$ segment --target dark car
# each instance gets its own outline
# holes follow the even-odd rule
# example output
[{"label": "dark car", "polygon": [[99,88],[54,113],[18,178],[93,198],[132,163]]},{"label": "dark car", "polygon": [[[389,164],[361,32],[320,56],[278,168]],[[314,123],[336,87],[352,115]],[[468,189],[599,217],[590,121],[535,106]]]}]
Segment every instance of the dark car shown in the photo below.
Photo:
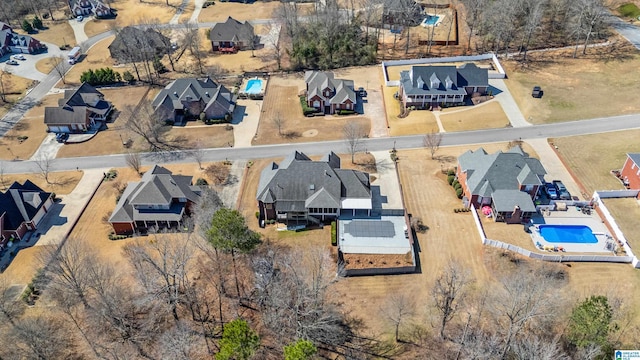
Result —
[{"label": "dark car", "polygon": [[57,133],[56,136],[56,141],[60,143],[66,143],[69,137],[69,134],[67,133]]},{"label": "dark car", "polygon": [[545,191],[549,197],[549,198],[554,200],[558,199],[558,192],[554,184],[552,183],[545,183],[544,187]]},{"label": "dark car", "polygon": [[367,96],[367,92],[363,87],[359,87],[357,91],[358,95],[361,97],[365,97]]},{"label": "dark car", "polygon": [[537,98],[541,98],[543,94],[543,92],[540,86],[534,86],[532,92],[532,97]]},{"label": "dark car", "polygon": [[553,183],[557,189],[559,199],[566,200],[571,200],[571,195],[568,191],[564,184],[559,180],[554,180]]}]

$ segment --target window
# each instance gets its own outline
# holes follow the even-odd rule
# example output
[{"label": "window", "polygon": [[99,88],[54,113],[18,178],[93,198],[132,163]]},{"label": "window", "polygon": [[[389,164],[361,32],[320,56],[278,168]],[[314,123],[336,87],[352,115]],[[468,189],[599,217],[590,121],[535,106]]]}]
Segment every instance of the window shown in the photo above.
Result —
[{"label": "window", "polygon": [[313,107],[318,108],[320,107],[320,102],[316,100],[314,101],[313,102]]},{"label": "window", "polygon": [[268,210],[271,210],[272,208],[272,204],[265,204],[265,208]]}]

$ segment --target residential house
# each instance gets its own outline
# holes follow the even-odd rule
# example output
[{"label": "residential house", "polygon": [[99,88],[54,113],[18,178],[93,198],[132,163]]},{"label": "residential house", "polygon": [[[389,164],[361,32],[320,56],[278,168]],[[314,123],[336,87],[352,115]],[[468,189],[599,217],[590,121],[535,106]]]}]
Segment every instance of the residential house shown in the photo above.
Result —
[{"label": "residential house", "polygon": [[351,80],[335,79],[333,72],[306,71],[305,76],[307,99],[307,105],[316,109],[320,112],[327,114],[333,114],[341,110],[355,110],[356,100],[356,95],[354,91],[354,82]]},{"label": "residential house", "polygon": [[175,230],[185,226],[185,221],[190,215],[193,204],[198,202],[201,192],[199,187],[192,185],[192,176],[176,175],[164,167],[156,165],[146,172],[138,182],[130,182],[122,194],[109,220],[116,234],[121,235],[127,235],[137,233],[157,232],[163,230]]},{"label": "residential house", "polygon": [[341,160],[335,153],[331,152],[318,161],[313,161],[303,153],[295,151],[280,163],[273,162],[262,171],[260,178],[256,196],[258,203],[260,221],[267,220],[275,220],[289,224],[313,222],[317,223],[335,219],[342,214],[354,216],[366,216],[370,214],[372,207],[372,198],[369,178],[369,174],[355,170],[341,169]]},{"label": "residential house", "polygon": [[234,53],[239,50],[250,49],[254,47],[257,41],[253,26],[248,21],[242,22],[236,20],[229,16],[228,19],[223,23],[217,23],[211,28],[209,36],[212,46],[212,50],[221,52]]},{"label": "residential house", "polygon": [[152,105],[157,114],[163,118],[180,124],[185,117],[197,118],[201,113],[205,113],[206,119],[223,119],[233,114],[237,98],[224,86],[216,83],[209,78],[203,79],[185,78],[175,80],[169,84],[159,92],[152,102]]},{"label": "residential house", "polygon": [[457,178],[462,186],[465,205],[480,208],[491,205],[493,217],[497,221],[504,221],[508,223],[519,223],[528,219],[537,211],[534,201],[544,183],[544,177],[546,171],[538,159],[531,158],[518,147],[514,147],[506,152],[499,151],[490,155],[482,148],[475,151],[468,151],[458,157]]},{"label": "residential house", "polygon": [[27,179],[23,185],[15,181],[5,192],[0,193],[0,248],[6,248],[7,243],[17,240],[21,240],[28,231],[36,230],[38,225],[54,204],[52,193],[46,192]]},{"label": "residential house", "polygon": [[96,125],[96,122],[102,121],[106,121],[112,109],[111,103],[105,100],[103,94],[92,86],[87,83],[83,83],[80,87],[74,90],[65,90],[63,98],[59,100],[59,107],[45,107],[44,121],[48,128],[48,132],[63,133],[73,133],[84,132]]},{"label": "residential house", "polygon": [[46,46],[36,39],[28,35],[19,34],[13,31],[13,29],[7,24],[3,22],[0,22],[0,56],[10,53],[23,53],[32,54],[41,52],[47,49]]},{"label": "residential house", "polygon": [[98,18],[106,18],[114,16],[113,10],[110,7],[105,1],[101,0],[69,0],[69,6],[72,14],[76,16],[83,16],[94,15]]},{"label": "residential house", "polygon": [[147,61],[151,61],[156,58],[161,58],[171,50],[171,40],[158,31],[151,28],[143,29],[132,26],[127,26],[118,31],[115,38],[108,48],[112,59],[120,63],[125,63]]},{"label": "residential house", "polygon": [[[640,189],[640,153],[628,153],[627,158],[624,164],[620,173],[620,177],[627,188],[632,189]],[[640,199],[640,192],[637,197]]]},{"label": "residential house", "polygon": [[466,99],[476,93],[482,95],[487,94],[488,84],[488,70],[477,66],[472,63],[466,63],[460,67],[439,65],[425,66],[412,66],[410,70],[402,71],[400,75],[400,87],[398,93],[398,97],[405,107],[413,106],[423,110],[433,107],[457,105],[464,104]]}]

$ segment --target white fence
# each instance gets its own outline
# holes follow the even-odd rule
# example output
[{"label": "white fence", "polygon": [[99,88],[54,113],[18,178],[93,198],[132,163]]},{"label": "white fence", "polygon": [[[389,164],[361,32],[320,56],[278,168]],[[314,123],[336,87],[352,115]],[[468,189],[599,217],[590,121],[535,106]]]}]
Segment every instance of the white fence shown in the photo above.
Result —
[{"label": "white fence", "polygon": [[597,191],[596,194],[597,194],[599,198],[618,198],[633,197],[637,197],[637,196],[640,191],[640,190],[636,189],[637,190],[609,190]]},{"label": "white fence", "polygon": [[541,254],[529,251],[518,246],[491,239],[487,239],[478,215],[474,207],[471,207],[471,212],[472,214],[483,244],[515,252],[527,257],[538,260],[553,262],[599,262],[622,263],[631,263],[635,265],[637,263],[637,259],[631,252],[626,252],[632,256],[618,256],[596,255],[557,255]]},{"label": "white fence", "polygon": [[445,63],[456,62],[490,60],[492,60],[495,67],[496,73],[489,73],[489,78],[498,79],[502,79],[506,78],[506,74],[498,59],[494,53],[485,54],[472,56],[462,56],[438,58],[423,58],[417,59],[397,60],[383,61],[381,64],[385,82],[385,86],[399,86],[399,80],[390,81],[388,75],[387,66],[398,66],[409,65],[426,64]]},{"label": "white fence", "polygon": [[[594,192],[592,198],[594,202],[596,202],[597,206],[615,234],[617,239],[622,245],[625,251],[632,259],[632,265],[636,268],[640,268],[640,262],[634,254],[625,237],[622,231],[618,226],[615,220],[601,199],[607,197],[611,198],[614,196],[606,196],[616,192],[621,193],[625,193],[629,194],[630,193],[624,190],[620,190],[618,191],[603,191],[604,195],[605,196],[601,196],[601,192],[599,191]],[[623,197],[628,197],[637,196],[637,189],[636,194],[630,196],[628,195]]]}]

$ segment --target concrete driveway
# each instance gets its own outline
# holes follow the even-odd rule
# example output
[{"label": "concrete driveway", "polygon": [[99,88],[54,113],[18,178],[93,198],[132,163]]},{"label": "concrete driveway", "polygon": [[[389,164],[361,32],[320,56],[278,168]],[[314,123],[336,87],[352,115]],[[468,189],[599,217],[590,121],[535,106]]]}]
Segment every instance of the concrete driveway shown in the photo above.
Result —
[{"label": "concrete driveway", "polygon": [[[49,43],[44,43],[48,47],[47,51],[39,54],[21,54],[27,59],[23,61],[17,59],[18,65],[10,65],[6,64],[2,66],[8,71],[17,76],[38,81],[42,81],[48,75],[38,71],[36,68],[36,63],[42,59],[63,55],[66,53],[58,48],[57,45]],[[0,60],[0,62],[6,62],[12,54],[5,54]]]},{"label": "concrete driveway", "polygon": [[[589,200],[589,198],[585,198],[581,192],[579,187],[558,156],[546,139],[530,139],[526,141],[535,151],[539,157],[542,164],[547,172],[544,179],[548,182],[555,180],[561,180],[564,185],[566,186],[572,197],[578,197],[582,200]],[[589,196],[592,194],[586,194]]]},{"label": "concrete driveway", "polygon": [[377,88],[367,90],[367,97],[363,98],[360,98],[363,103],[364,116],[365,116],[371,119],[371,128],[369,136],[372,137],[388,137],[389,135],[386,119],[381,90]]},{"label": "concrete driveway", "polygon": [[500,103],[512,126],[515,127],[525,127],[533,125],[526,121],[513,97],[505,83],[503,79],[489,79],[489,84],[500,91],[500,93],[495,95],[495,99]]},{"label": "concrete driveway", "polygon": [[389,151],[378,151],[370,153],[375,157],[377,173],[371,174],[377,178],[371,183],[372,201],[373,209],[402,209],[402,199],[400,191],[400,187],[395,166],[391,160]]},{"label": "concrete driveway", "polygon": [[245,99],[238,99],[237,102],[233,117],[232,125],[234,126],[234,147],[248,147],[252,146],[252,141],[256,134],[262,109],[262,101]]},{"label": "concrete driveway", "polygon": [[34,161],[44,158],[50,158],[52,159],[56,157],[58,151],[64,144],[57,142],[55,138],[56,134],[54,133],[49,133],[44,139],[39,147],[29,160]]},{"label": "concrete driveway", "polygon": [[86,34],[84,30],[85,24],[91,19],[87,18],[83,18],[83,20],[82,21],[78,21],[74,19],[69,20],[69,24],[72,28],[75,36],[75,40],[77,44],[80,44],[88,40],[88,36]]}]

